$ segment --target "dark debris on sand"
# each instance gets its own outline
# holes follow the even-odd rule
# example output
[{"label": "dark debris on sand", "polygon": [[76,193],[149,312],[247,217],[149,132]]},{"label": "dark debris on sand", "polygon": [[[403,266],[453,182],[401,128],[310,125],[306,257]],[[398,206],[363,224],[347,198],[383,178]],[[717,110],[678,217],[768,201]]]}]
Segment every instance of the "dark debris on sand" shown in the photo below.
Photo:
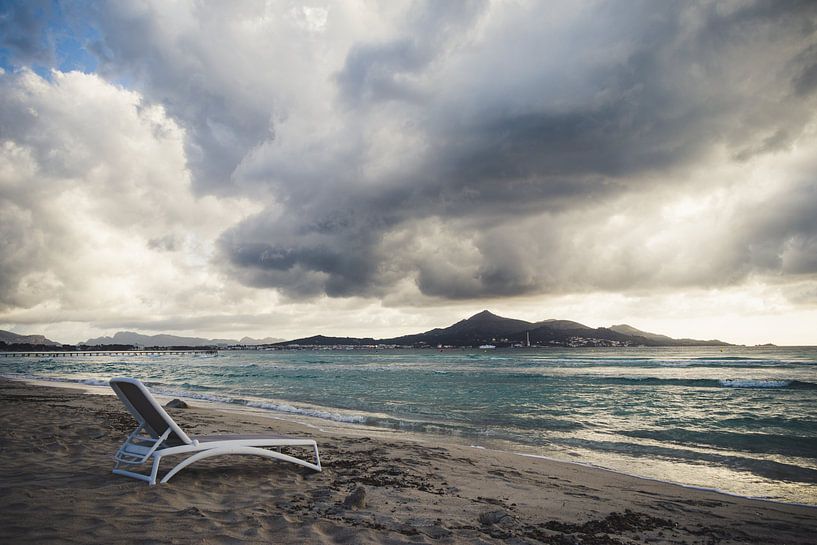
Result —
[{"label": "dark debris on sand", "polygon": [[404,458],[391,456],[388,447],[373,447],[350,451],[325,447],[323,458],[325,467],[331,467],[334,477],[329,485],[333,489],[340,490],[359,485],[374,487],[391,487],[399,489],[412,489],[441,496],[447,492],[447,484],[442,475],[433,470],[431,461],[435,456],[439,457],[441,453],[424,453],[411,460]]},{"label": "dark debris on sand", "polygon": [[[561,545],[622,545],[641,542],[647,537],[658,542],[681,530],[670,520],[628,510],[622,513],[614,512],[604,517],[575,524],[551,520],[541,522],[523,518],[514,512],[514,504],[492,497],[456,498],[478,513],[472,525],[454,520],[431,519],[413,515],[412,511],[390,514],[383,504],[373,503],[372,494],[389,489],[396,504],[400,504],[399,492],[410,494],[414,501],[419,500],[417,493],[428,494],[422,503],[431,503],[434,497],[450,495],[450,488],[441,475],[435,471],[434,458],[452,459],[442,448],[426,453],[427,446],[400,445],[401,450],[416,450],[417,457],[411,459],[395,457],[392,449],[361,439],[352,447],[347,443],[342,450],[328,445],[324,448],[325,467],[329,468],[321,477],[327,487],[314,490],[309,496],[298,494],[277,506],[290,514],[314,516],[357,527],[397,533],[409,537],[423,536],[435,540],[443,540],[455,534],[471,536],[480,541],[495,539],[511,543]],[[411,505],[407,498],[401,505]]]}]

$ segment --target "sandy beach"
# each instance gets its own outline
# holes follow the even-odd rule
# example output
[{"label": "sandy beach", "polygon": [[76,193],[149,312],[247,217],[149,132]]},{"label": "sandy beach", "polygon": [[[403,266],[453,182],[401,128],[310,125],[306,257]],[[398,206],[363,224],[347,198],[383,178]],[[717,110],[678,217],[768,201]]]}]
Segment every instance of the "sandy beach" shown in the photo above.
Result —
[{"label": "sandy beach", "polygon": [[155,486],[111,474],[111,455],[135,424],[115,397],[73,389],[2,380],[0,384],[0,541],[7,543],[197,543],[206,544],[253,543],[498,543],[533,544],[726,543],[813,544],[817,533],[817,508],[753,500],[642,479],[578,465],[453,444],[436,444],[433,438],[390,433],[371,435],[364,430],[324,431],[312,425],[200,405],[168,411],[188,433],[279,433],[314,436],[319,443],[324,469],[322,473],[259,458],[231,456],[206,460],[183,471],[169,484]]}]

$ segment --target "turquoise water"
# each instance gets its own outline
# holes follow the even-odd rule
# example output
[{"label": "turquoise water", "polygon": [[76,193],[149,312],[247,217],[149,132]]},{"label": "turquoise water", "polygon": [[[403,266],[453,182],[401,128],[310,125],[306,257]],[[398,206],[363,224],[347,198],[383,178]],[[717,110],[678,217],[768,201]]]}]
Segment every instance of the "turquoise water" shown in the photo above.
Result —
[{"label": "turquoise water", "polygon": [[817,348],[733,348],[562,349],[467,351],[396,350],[392,351],[226,351],[214,356],[139,356],[63,358],[0,358],[0,375],[103,384],[113,376],[135,376],[160,393],[219,401],[335,421],[439,435],[474,446],[501,449],[592,464],[637,475],[771,499],[817,504]]}]

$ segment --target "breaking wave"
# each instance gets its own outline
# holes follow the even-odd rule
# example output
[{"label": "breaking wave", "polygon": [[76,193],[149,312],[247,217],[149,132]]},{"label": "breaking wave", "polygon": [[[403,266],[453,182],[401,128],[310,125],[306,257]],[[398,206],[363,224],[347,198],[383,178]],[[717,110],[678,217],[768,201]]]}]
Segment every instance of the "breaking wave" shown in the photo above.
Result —
[{"label": "breaking wave", "polygon": [[730,378],[716,379],[683,379],[648,377],[605,377],[596,380],[602,383],[641,386],[678,386],[698,388],[732,388],[755,389],[784,389],[817,390],[817,383],[794,380],[778,379],[734,379]]}]

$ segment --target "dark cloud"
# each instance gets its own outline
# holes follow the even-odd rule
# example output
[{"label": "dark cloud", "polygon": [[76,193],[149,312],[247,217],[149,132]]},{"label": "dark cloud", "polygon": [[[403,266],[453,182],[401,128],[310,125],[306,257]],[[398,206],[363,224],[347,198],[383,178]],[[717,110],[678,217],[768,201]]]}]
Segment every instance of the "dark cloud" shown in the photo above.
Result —
[{"label": "dark cloud", "polygon": [[464,2],[419,2],[409,11],[404,34],[392,40],[381,43],[360,43],[353,46],[348,53],[343,67],[336,76],[340,97],[348,106],[359,107],[390,100],[399,100],[409,102],[421,102],[424,94],[420,84],[411,79],[427,68],[434,60],[447,53],[477,21],[487,7],[487,2],[480,0],[472,0]]},{"label": "dark cloud", "polygon": [[[258,287],[286,286],[288,294],[299,297],[312,296],[325,293],[331,296],[344,296],[361,295],[377,288],[380,280],[377,268],[378,258],[376,239],[381,235],[376,225],[383,223],[383,218],[373,219],[374,214],[365,210],[365,205],[361,203],[362,208],[357,208],[340,217],[335,210],[324,216],[289,214],[270,222],[265,213],[222,235],[221,244],[235,272],[245,283]],[[273,238],[268,233],[276,233]]]},{"label": "dark cloud", "polygon": [[410,100],[418,98],[419,93],[406,83],[399,80],[401,74],[409,74],[426,65],[429,59],[428,52],[421,49],[417,41],[406,39],[380,45],[364,44],[356,46],[348,55],[344,69],[338,74],[337,81],[342,98],[349,104],[354,106],[391,99],[402,100]]},{"label": "dark cloud", "polygon": [[[497,180],[536,176],[549,185],[553,177],[589,174],[618,178],[690,164],[719,144],[738,148],[750,143],[756,153],[781,150],[798,135],[811,116],[803,115],[813,103],[793,98],[785,82],[802,75],[800,68],[759,66],[750,52],[769,50],[781,61],[809,56],[816,36],[787,33],[804,19],[814,21],[817,10],[813,7],[789,11],[782,5],[772,10],[767,2],[724,14],[715,6],[704,8],[644,5],[602,7],[596,15],[607,27],[595,29],[596,22],[578,22],[568,38],[575,49],[557,66],[538,66],[531,53],[521,52],[521,62],[529,62],[528,71],[541,73],[538,82],[494,101],[464,115],[458,113],[457,96],[445,104],[454,115],[445,116],[434,131],[443,145],[441,163],[450,160],[451,172],[445,172],[446,179],[486,180],[493,185]],[[512,65],[520,60],[504,58],[494,61],[498,72],[474,83],[503,87],[507,79],[502,61]],[[626,54],[608,62],[583,61],[585,57],[603,56],[604,47],[627,49]],[[553,94],[548,76],[578,80],[572,87]],[[600,32],[589,44],[582,43],[581,35]],[[698,25],[681,25],[683,18],[699,19]],[[763,142],[754,145],[758,134]]]},{"label": "dark cloud", "polygon": [[734,267],[780,275],[817,275],[817,179],[817,175],[810,179],[797,184],[789,191],[783,193],[749,211],[740,223],[741,241],[745,249],[743,263],[736,263]]},{"label": "dark cloud", "polygon": [[35,63],[49,65],[53,60],[53,46],[47,33],[47,23],[53,9],[51,0],[33,0],[29,1],[9,0],[0,0],[0,47],[8,49],[15,61],[21,64]]},{"label": "dark cloud", "polygon": [[[792,64],[792,68],[795,74],[792,81],[794,89],[798,95],[803,96],[811,95],[817,88],[817,45],[812,45],[796,56]],[[811,33],[815,32],[814,28]]]},{"label": "dark cloud", "polygon": [[[337,80],[340,102],[361,109],[380,106],[384,115],[403,116],[424,142],[424,152],[399,170],[371,183],[360,183],[347,173],[366,171],[366,150],[361,147],[346,164],[329,164],[323,175],[292,187],[277,186],[289,208],[280,214],[263,213],[227,233],[220,243],[235,272],[252,285],[275,287],[296,297],[317,293],[381,295],[396,278],[413,278],[423,294],[447,298],[491,297],[585,287],[620,289],[651,281],[630,266],[615,273],[568,280],[563,260],[572,250],[558,240],[570,236],[568,223],[549,225],[564,232],[522,233],[511,225],[521,217],[578,210],[682,180],[686,172],[715,159],[717,150],[726,148],[737,162],[789,150],[812,118],[814,102],[803,96],[814,45],[814,5],[754,3],[730,11],[719,5],[655,5],[601,6],[599,12],[571,13],[555,30],[540,22],[541,13],[518,14],[517,26],[499,29],[482,44],[469,43],[441,61],[438,49],[421,47],[420,42],[402,37],[387,43],[365,43],[352,46]],[[420,255],[396,258],[402,248],[383,248],[383,239],[411,222],[441,219],[455,230],[448,235],[473,247],[473,261],[458,265]],[[713,259],[713,266],[671,282],[713,284],[736,281],[755,270],[770,270],[757,250],[765,244],[774,254],[799,236],[795,223],[785,237],[764,239],[765,226],[746,227],[742,244],[755,248],[753,258]],[[532,238],[536,252],[510,255],[506,248],[519,236]],[[568,44],[565,58],[548,58],[549,32]],[[274,162],[260,178],[279,179]],[[812,211],[817,200],[806,192],[803,206]],[[467,59],[469,48],[485,53]],[[456,29],[466,35],[474,22]],[[354,218],[353,222],[335,222],[336,217]],[[759,63],[755,53],[775,63]],[[652,282],[669,282],[657,273]],[[419,86],[420,75],[432,82]],[[808,266],[800,259],[797,270]]]}]

